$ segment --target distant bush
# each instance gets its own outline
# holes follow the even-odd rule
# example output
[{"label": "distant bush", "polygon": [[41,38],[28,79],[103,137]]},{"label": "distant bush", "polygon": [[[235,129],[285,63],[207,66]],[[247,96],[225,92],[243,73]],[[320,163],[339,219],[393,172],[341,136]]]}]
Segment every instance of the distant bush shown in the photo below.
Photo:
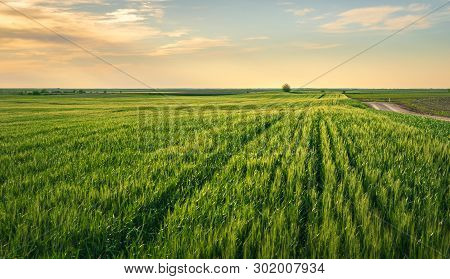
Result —
[{"label": "distant bush", "polygon": [[287,93],[291,92],[291,88],[289,84],[285,84],[282,86],[282,90]]},{"label": "distant bush", "polygon": [[35,91],[32,91],[31,95],[41,95],[41,92],[37,90],[33,90]]}]

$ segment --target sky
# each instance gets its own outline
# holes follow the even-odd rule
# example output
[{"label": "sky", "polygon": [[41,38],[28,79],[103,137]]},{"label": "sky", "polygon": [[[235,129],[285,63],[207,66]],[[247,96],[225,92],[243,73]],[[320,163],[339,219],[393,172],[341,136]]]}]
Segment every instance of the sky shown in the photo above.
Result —
[{"label": "sky", "polygon": [[[277,88],[286,83],[298,88],[338,64],[443,4],[447,0],[390,0],[333,0],[108,0],[1,0],[45,26],[104,59],[154,88]],[[38,24],[0,3],[0,88],[143,88],[139,83],[64,40]],[[313,83],[307,87],[345,88],[450,88],[450,4],[429,17]]]}]

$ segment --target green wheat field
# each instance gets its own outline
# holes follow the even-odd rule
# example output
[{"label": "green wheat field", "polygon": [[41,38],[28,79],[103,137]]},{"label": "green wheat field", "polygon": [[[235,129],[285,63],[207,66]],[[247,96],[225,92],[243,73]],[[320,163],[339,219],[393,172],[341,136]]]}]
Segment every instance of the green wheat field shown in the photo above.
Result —
[{"label": "green wheat field", "polygon": [[450,258],[449,188],[450,182],[450,123],[426,118],[372,110],[362,103],[337,93],[286,94],[277,91],[231,95],[203,96],[172,96],[145,94],[18,95],[0,94],[0,258]]}]

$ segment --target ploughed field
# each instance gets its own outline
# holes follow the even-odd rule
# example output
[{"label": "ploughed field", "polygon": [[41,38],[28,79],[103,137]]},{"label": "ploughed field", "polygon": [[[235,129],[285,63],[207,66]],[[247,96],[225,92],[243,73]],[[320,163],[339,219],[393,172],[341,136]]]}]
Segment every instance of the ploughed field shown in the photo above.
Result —
[{"label": "ploughed field", "polygon": [[367,90],[350,90],[346,95],[351,98],[366,102],[391,102],[399,105],[407,109],[418,113],[445,117],[450,118],[450,90],[436,90],[438,89],[428,90]]},{"label": "ploughed field", "polygon": [[450,123],[413,116],[373,110],[340,94],[289,94],[264,92],[227,96],[170,96],[138,94],[100,94],[41,96],[0,95],[0,258],[353,258],[450,258],[449,186],[450,182]]}]

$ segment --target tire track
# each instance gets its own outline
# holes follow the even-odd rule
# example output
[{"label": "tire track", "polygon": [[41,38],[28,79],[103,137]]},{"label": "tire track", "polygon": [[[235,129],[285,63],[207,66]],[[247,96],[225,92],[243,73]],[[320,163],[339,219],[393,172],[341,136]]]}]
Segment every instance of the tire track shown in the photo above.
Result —
[{"label": "tire track", "polygon": [[[147,246],[155,241],[159,230],[163,227],[167,214],[171,212],[177,203],[184,202],[188,200],[194,192],[202,188],[215,174],[221,170],[234,155],[244,148],[244,146],[259,135],[263,133],[276,123],[282,119],[279,116],[274,119],[264,123],[263,127],[258,127],[254,133],[244,135],[239,144],[232,140],[227,141],[227,146],[221,147],[223,149],[214,153],[206,152],[210,155],[201,163],[196,165],[195,168],[186,170],[180,175],[177,182],[168,187],[162,192],[157,195],[152,201],[141,207],[139,211],[135,213],[135,217],[127,227],[130,228],[139,228],[139,233],[131,237],[127,237],[128,241],[137,241]],[[127,245],[118,249],[128,249]],[[118,238],[123,239],[123,235]]]}]

